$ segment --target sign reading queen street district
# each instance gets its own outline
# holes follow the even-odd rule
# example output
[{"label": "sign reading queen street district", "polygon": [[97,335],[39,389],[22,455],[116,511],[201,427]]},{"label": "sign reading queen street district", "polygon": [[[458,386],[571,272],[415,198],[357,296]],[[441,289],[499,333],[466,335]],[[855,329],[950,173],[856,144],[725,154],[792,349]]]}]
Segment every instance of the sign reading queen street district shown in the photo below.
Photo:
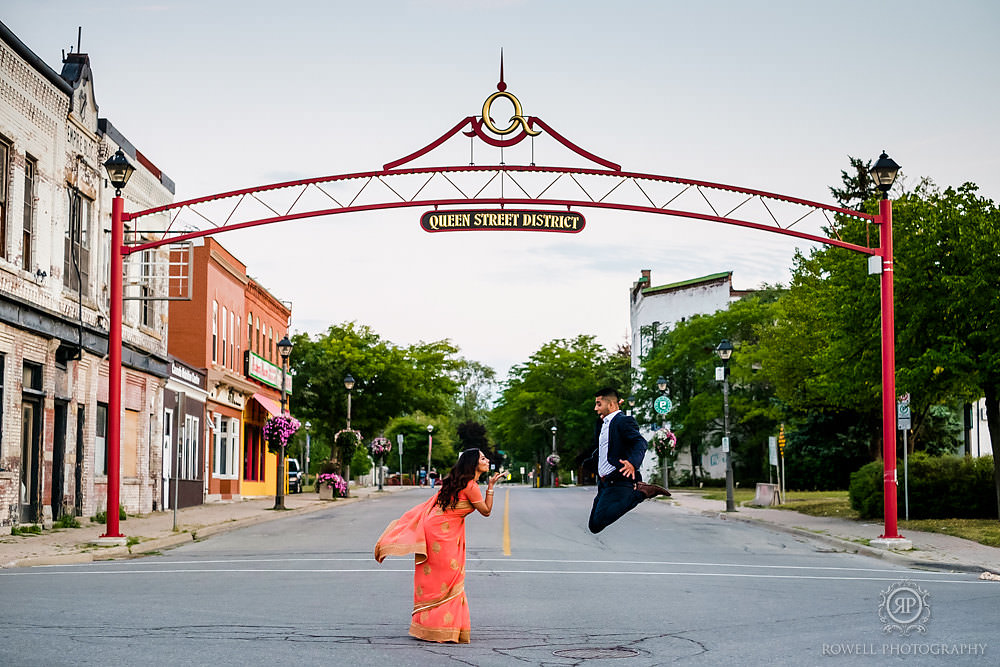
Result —
[{"label": "sign reading queen street district", "polygon": [[431,211],[423,214],[420,219],[421,227],[427,232],[497,230],[558,232],[563,233],[579,233],[585,226],[585,220],[582,214],[570,211],[562,212],[531,210],[512,210],[508,209],[494,210],[474,209],[465,210]]}]

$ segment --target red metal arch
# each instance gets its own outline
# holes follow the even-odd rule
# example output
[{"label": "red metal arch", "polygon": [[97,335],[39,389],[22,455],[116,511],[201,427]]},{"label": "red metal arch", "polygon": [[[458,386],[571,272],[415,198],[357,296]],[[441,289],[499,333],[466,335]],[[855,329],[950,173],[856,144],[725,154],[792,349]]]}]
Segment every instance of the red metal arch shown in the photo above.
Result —
[{"label": "red metal arch", "polygon": [[[287,221],[340,214],[400,208],[481,205],[604,209],[690,218],[777,233],[812,242],[836,246],[870,255],[879,254],[879,248],[846,242],[836,235],[839,216],[874,223],[877,216],[775,193],[710,182],[620,170],[522,165],[472,165],[379,170],[289,181],[220,193],[123,215],[123,220],[135,222],[136,238],[121,251],[126,254],[227,231]],[[345,202],[330,194],[323,186],[356,181]],[[534,193],[523,181],[529,175],[543,175],[550,179],[543,189]],[[456,175],[471,175],[483,185],[474,193],[456,182]],[[280,206],[268,200],[268,195],[292,189],[291,204]],[[406,195],[394,182],[407,178],[416,178],[419,189]],[[569,186],[578,196],[546,196],[557,185]],[[306,205],[303,197],[311,192],[329,206]],[[670,185],[668,192],[657,197],[650,192],[650,185]],[[819,225],[834,232],[835,236],[827,236],[805,229]],[[178,228],[196,223],[209,227],[183,231]],[[422,195],[433,182],[439,196]],[[162,214],[170,217],[165,226],[157,225],[156,218]],[[151,235],[163,235],[159,240],[139,240]],[[734,196],[739,200],[735,207],[725,200]],[[583,182],[583,178],[595,179],[600,182]],[[509,188],[516,196],[504,196]]]},{"label": "red metal arch", "polygon": [[[120,434],[123,259],[132,253],[222,232],[280,222],[346,213],[413,207],[488,206],[586,208],[686,217],[771,232],[881,257],[881,294],[885,540],[897,543],[895,440],[895,390],[891,203],[885,198],[877,216],[769,192],[708,182],[621,170],[620,166],[582,149],[536,117],[522,116],[515,97],[503,94],[516,105],[509,129],[498,130],[488,117],[491,95],[480,117],[466,117],[430,144],[400,159],[387,163],[382,170],[297,180],[226,192],[126,214],[120,194],[114,198],[112,212],[111,325],[109,336],[109,508],[118,504]],[[501,152],[500,164],[402,168],[461,134],[503,151],[543,132],[569,151],[601,168],[535,166],[533,142],[530,165],[505,165]],[[850,244],[838,236],[838,217],[877,224],[878,246]],[[109,513],[107,537],[119,537],[117,513]],[[132,239],[124,239],[123,222],[132,222]],[[502,70],[498,91],[506,91]],[[500,134],[492,137],[483,127]]]}]

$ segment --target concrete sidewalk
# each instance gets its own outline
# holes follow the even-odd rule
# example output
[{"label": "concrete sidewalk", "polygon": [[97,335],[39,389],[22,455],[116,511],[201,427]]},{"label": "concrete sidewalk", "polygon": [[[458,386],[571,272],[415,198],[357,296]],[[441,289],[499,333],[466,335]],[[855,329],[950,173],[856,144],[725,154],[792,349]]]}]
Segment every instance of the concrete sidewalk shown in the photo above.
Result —
[{"label": "concrete sidewalk", "polygon": [[884,527],[878,523],[867,523],[832,517],[815,517],[790,510],[752,507],[739,507],[736,512],[725,513],[725,501],[706,499],[699,493],[678,491],[660,502],[670,502],[681,510],[717,517],[721,520],[732,520],[764,524],[774,529],[820,541],[837,549],[893,561],[902,565],[959,571],[1000,573],[1000,548],[992,547],[956,537],[941,534],[916,531],[900,531],[913,545],[913,550],[899,551],[868,546],[869,541],[879,537]]},{"label": "concrete sidewalk", "polygon": [[333,501],[319,499],[316,492],[285,495],[285,511],[274,511],[274,496],[213,503],[180,509],[177,513],[177,530],[173,530],[174,512],[158,512],[139,517],[130,516],[119,524],[120,531],[130,544],[126,546],[98,546],[92,543],[106,531],[105,524],[91,523],[87,518],[79,518],[82,527],[48,530],[40,534],[0,536],[0,567],[4,568],[77,563],[134,557],[172,547],[216,534],[251,525],[330,508],[339,508],[385,494],[412,490],[419,487],[384,486],[382,493],[375,487],[353,487],[349,498],[340,498]]}]

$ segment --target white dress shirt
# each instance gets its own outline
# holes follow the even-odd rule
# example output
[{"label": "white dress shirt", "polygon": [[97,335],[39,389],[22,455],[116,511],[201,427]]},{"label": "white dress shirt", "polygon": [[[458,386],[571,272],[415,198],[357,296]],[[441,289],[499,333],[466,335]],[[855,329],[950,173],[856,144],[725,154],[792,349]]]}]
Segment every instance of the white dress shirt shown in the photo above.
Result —
[{"label": "white dress shirt", "polygon": [[618,469],[608,461],[609,433],[610,423],[615,416],[620,413],[620,410],[616,410],[603,418],[603,421],[599,437],[598,468],[598,475],[602,477],[606,476]]}]

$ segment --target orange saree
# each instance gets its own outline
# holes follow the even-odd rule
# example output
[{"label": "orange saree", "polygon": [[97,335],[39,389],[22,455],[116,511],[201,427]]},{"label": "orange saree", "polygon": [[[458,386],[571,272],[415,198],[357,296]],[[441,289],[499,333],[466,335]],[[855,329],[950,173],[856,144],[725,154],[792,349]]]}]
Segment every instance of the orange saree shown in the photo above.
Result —
[{"label": "orange saree", "polygon": [[374,558],[381,563],[386,556],[395,556],[413,553],[415,562],[414,589],[414,603],[409,634],[420,639],[438,642],[468,643],[470,639],[470,616],[464,588],[465,570],[465,517],[474,510],[472,503],[482,501],[481,491],[473,479],[459,494],[457,504],[445,511],[435,505],[437,494],[389,524],[375,545]]}]

